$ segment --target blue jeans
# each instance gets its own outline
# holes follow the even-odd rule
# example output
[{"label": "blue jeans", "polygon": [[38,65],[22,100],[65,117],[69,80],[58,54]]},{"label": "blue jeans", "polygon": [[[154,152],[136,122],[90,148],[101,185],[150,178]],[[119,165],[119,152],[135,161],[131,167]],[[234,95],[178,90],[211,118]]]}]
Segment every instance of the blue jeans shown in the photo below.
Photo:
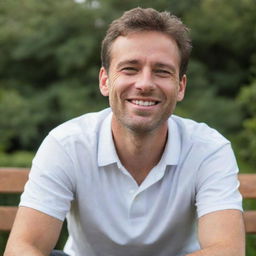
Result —
[{"label": "blue jeans", "polygon": [[62,251],[58,250],[53,250],[50,255],[51,256],[70,256],[68,255]]}]

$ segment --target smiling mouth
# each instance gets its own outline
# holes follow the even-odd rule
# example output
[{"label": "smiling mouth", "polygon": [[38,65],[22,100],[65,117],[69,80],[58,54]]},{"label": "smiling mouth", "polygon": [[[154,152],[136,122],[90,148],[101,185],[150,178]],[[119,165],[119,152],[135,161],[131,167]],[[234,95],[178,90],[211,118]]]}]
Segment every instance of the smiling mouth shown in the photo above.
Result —
[{"label": "smiling mouth", "polygon": [[142,100],[130,100],[128,101],[136,105],[141,106],[153,106],[158,104],[160,102],[156,101]]}]

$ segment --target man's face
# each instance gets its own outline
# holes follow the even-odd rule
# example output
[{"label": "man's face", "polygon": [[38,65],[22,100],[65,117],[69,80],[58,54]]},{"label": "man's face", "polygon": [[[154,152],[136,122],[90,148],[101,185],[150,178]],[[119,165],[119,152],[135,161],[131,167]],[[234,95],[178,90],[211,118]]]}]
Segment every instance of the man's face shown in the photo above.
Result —
[{"label": "man's face", "polygon": [[137,32],[131,33],[126,36],[120,36],[113,42],[111,50],[111,61],[108,73],[103,67],[100,71],[100,87],[101,93],[105,96],[109,96],[109,102],[113,112],[113,120],[114,124],[122,128],[127,128],[137,133],[154,131],[155,129],[166,126],[168,117],[173,113],[177,102],[182,100],[184,95],[186,84],[186,78],[185,74],[179,81],[179,69],[180,59],[178,47],[174,40],[162,33],[153,31],[147,31],[143,32]]}]

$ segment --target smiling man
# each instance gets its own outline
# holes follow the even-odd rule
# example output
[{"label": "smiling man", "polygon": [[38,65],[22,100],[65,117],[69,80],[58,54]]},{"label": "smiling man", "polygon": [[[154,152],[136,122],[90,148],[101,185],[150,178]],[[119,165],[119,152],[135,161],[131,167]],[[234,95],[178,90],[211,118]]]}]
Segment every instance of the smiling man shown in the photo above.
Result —
[{"label": "smiling man", "polygon": [[241,196],[238,191],[237,166],[229,141],[207,125],[173,115],[176,103],[183,99],[187,82],[186,71],[191,48],[191,43],[186,26],[176,17],[166,12],[158,12],[153,9],[135,8],[125,13],[111,24],[102,45],[102,66],[99,75],[101,93],[109,98],[110,108],[96,113],[90,113],[69,121],[52,130],[42,144],[34,158],[29,180],[22,196],[20,206],[4,256],[59,255],[64,253],[51,252],[58,238],[63,221],[67,216],[69,236],[64,251],[71,256],[191,256],[244,256],[244,231],[241,202]]},{"label": "smiling man", "polygon": [[150,171],[160,160],[163,153],[168,135],[168,119],[174,110],[177,101],[182,100],[184,95],[186,83],[186,77],[183,73],[181,80],[179,77],[179,71],[180,59],[178,46],[174,40],[168,35],[158,31],[136,31],[118,37],[111,46],[111,62],[108,68],[102,67],[100,71],[100,89],[102,94],[109,97],[110,106],[113,112],[112,121],[112,130],[117,152],[121,162],[139,185],[142,183]]}]

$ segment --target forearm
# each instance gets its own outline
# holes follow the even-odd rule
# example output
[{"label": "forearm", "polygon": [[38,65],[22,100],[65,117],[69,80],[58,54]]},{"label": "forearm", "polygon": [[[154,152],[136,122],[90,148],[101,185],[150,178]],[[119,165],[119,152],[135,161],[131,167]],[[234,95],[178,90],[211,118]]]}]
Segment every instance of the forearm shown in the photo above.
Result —
[{"label": "forearm", "polygon": [[20,244],[10,245],[12,244],[8,245],[7,246],[3,256],[47,256],[50,254],[45,254],[37,248],[34,246],[23,243],[18,243]]},{"label": "forearm", "polygon": [[59,236],[62,225],[63,222],[55,218],[43,213],[28,207],[20,207],[17,213],[15,221],[7,243],[7,246],[5,251],[4,256],[48,256],[55,245]]},{"label": "forearm", "polygon": [[202,249],[186,255],[184,256],[245,256],[245,234],[243,217],[241,212],[237,210],[222,210],[207,214],[203,216],[199,219],[198,230],[198,237],[200,245]]}]

